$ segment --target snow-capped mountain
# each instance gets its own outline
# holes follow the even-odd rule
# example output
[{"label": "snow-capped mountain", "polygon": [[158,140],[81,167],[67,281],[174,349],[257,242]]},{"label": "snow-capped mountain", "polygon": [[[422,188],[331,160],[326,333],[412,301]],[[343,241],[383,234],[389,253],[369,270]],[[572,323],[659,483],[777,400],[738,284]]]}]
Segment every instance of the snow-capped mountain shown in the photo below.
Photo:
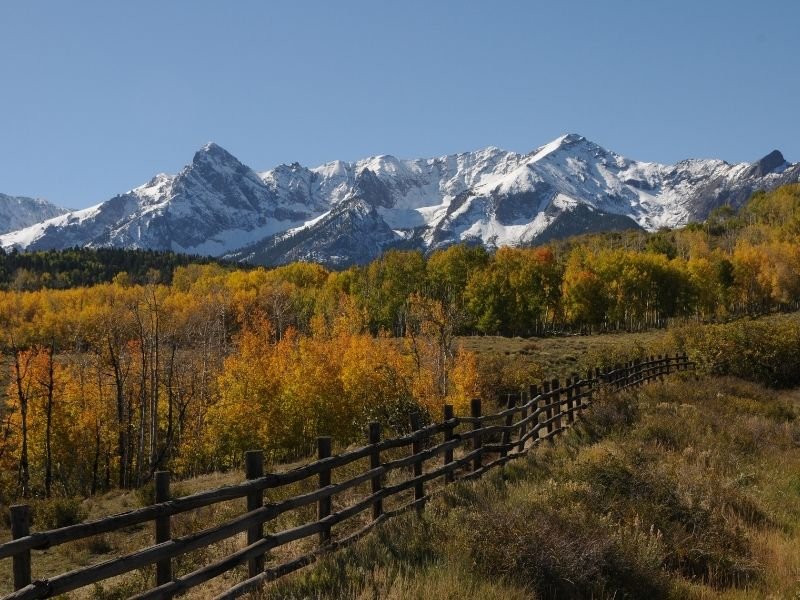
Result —
[{"label": "snow-capped mountain", "polygon": [[0,244],[27,249],[64,248],[74,246],[106,246],[171,250],[210,255],[220,255],[252,242],[301,223],[320,212],[293,201],[291,197],[280,195],[251,170],[216,144],[207,144],[194,155],[193,162],[176,175],[159,174],[143,185],[95,206],[56,217],[0,237]]},{"label": "snow-capped mountain", "polygon": [[0,234],[11,232],[63,214],[69,211],[42,199],[10,196],[0,193]]},{"label": "snow-capped mountain", "polygon": [[335,266],[366,262],[388,248],[417,248],[429,250],[465,240],[490,246],[530,244],[582,232],[614,229],[675,227],[706,216],[711,209],[724,203],[740,206],[754,190],[800,181],[800,163],[790,164],[776,150],[755,163],[730,164],[720,160],[686,160],[672,166],[626,159],[576,134],[569,133],[525,155],[494,148],[430,159],[402,160],[384,155],[351,163],[336,161],[311,169],[295,163],[257,174],[217,145],[209,143],[196,153],[192,162],[177,175],[157,175],[150,182],[96,206],[73,212],[0,236],[0,246],[28,249],[80,246],[114,246],[161,249],[229,257],[262,264],[279,264],[296,260],[313,260]]}]

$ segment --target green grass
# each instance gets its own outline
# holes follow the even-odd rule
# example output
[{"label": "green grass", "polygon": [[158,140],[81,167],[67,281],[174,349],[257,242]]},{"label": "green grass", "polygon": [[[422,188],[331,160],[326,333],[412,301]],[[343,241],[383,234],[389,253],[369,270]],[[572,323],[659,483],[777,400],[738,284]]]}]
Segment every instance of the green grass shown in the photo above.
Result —
[{"label": "green grass", "polygon": [[270,585],[260,598],[506,598],[792,598],[800,594],[800,392],[776,392],[735,379],[715,378],[691,379],[648,386],[633,394],[610,398],[596,405],[579,425],[556,443],[473,484],[458,484],[437,495],[421,518],[411,514],[394,520],[353,547],[322,560],[318,565]]}]

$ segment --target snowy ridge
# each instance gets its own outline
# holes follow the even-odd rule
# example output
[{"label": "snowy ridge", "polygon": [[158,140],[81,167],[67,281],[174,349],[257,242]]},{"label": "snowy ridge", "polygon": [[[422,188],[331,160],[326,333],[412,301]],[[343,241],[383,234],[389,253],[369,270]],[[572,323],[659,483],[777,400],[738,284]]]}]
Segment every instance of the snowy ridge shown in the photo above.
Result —
[{"label": "snowy ridge", "polygon": [[21,229],[68,212],[67,210],[56,206],[46,200],[35,198],[9,196],[0,193],[0,234],[6,233]]},{"label": "snowy ridge", "polygon": [[706,216],[711,209],[726,202],[738,207],[754,191],[800,180],[800,165],[788,163],[777,150],[754,163],[729,164],[721,160],[688,160],[672,165],[635,161],[616,154],[576,134],[566,134],[525,155],[493,148],[433,158],[402,160],[389,155],[374,156],[355,162],[333,161],[310,169],[294,162],[257,174],[215,143],[207,144],[196,153],[192,162],[176,175],[159,174],[143,185],[91,208],[60,215],[0,237],[1,247],[26,249],[103,246],[162,249],[228,257],[276,265],[291,260],[314,260],[338,266],[367,261],[389,247],[432,249],[463,241],[491,246],[530,244],[569,234],[610,229],[675,227]]}]

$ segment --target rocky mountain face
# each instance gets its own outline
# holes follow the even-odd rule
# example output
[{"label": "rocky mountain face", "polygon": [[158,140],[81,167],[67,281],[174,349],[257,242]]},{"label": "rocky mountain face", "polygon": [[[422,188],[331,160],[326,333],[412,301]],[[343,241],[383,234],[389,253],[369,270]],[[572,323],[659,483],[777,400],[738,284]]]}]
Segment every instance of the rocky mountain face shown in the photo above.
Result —
[{"label": "rocky mountain face", "polygon": [[45,200],[25,197],[15,197],[0,193],[0,235],[24,228],[68,212],[67,210],[59,207]]},{"label": "rocky mountain face", "polygon": [[704,217],[719,204],[741,205],[753,191],[800,181],[800,163],[789,164],[777,150],[754,163],[730,164],[720,160],[686,160],[672,166],[626,159],[576,134],[569,133],[525,155],[494,148],[430,159],[400,160],[391,156],[376,156],[352,163],[336,161],[310,169],[295,163],[257,174],[216,144],[208,144],[196,153],[192,162],[176,175],[158,175],[146,184],[93,207],[68,213],[1,236],[0,246],[24,249],[61,248],[77,245],[164,249],[233,258],[260,264],[279,264],[299,260],[311,260],[334,266],[367,262],[388,248],[417,248],[427,251],[459,242],[481,243],[488,247],[531,244],[583,232],[635,228],[650,230],[678,226]]}]

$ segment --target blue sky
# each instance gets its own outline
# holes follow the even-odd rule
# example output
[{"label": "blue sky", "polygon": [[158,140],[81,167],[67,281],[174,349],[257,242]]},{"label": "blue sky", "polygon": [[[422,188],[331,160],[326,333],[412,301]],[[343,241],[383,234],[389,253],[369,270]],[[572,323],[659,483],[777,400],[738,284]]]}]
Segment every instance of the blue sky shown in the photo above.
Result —
[{"label": "blue sky", "polygon": [[0,4],[0,193],[45,197],[64,206],[84,207],[145,182],[156,172],[177,172],[203,143],[214,140],[257,171],[296,161],[310,166],[334,159],[354,160],[371,154],[392,154],[404,158],[439,155],[493,145],[526,152],[566,132],[577,132],[610,149],[639,160],[672,162],[689,157],[717,157],[732,161],[754,160],[778,147],[790,161],[800,161],[800,120],[796,114],[800,96],[800,1],[638,1],[356,1],[298,2],[173,0],[127,2],[2,0]]}]

